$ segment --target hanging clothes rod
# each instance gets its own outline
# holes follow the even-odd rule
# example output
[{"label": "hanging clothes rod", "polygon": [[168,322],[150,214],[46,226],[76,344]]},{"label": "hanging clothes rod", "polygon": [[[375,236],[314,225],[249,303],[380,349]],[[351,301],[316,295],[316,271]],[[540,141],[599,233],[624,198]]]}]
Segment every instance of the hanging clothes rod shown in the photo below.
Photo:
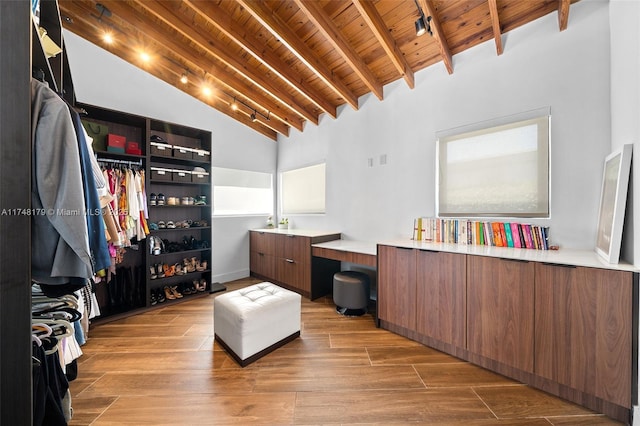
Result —
[{"label": "hanging clothes rod", "polygon": [[142,165],[142,159],[138,160],[139,161],[123,160],[106,158],[102,158],[96,157],[97,161],[100,162],[105,163],[109,163],[122,164],[130,166],[137,166],[141,167]]}]

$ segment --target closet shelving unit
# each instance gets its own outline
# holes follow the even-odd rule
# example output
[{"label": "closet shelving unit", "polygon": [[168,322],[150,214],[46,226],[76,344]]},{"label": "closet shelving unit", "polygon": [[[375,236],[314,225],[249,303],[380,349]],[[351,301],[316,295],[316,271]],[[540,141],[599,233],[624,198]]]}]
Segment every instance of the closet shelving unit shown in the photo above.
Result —
[{"label": "closet shelving unit", "polygon": [[[207,241],[205,247],[153,255],[149,246],[147,252],[147,280],[150,289],[161,290],[166,286],[175,286],[181,283],[190,283],[194,280],[206,280],[206,290],[177,299],[165,301],[170,303],[208,294],[211,287],[212,195],[210,180],[211,164],[211,132],[150,119],[149,126],[150,140],[147,149],[150,164],[149,183],[147,187],[147,196],[163,194],[165,198],[164,205],[150,206],[149,221],[157,224],[161,221],[167,224],[171,221],[175,223],[187,221],[193,222],[204,221],[203,226],[166,228],[151,231],[151,235],[164,241],[181,243],[185,240]],[[193,258],[201,263],[207,261],[207,266],[203,270],[162,278],[151,279],[151,268],[157,264],[176,265],[184,265],[184,260]],[[166,144],[173,146],[173,149],[158,150],[151,143],[151,136],[157,136]],[[183,204],[182,197],[191,197],[195,199],[202,196],[207,200],[201,205]],[[181,203],[177,205],[168,205],[169,197],[175,197]],[[200,174],[192,174],[195,168],[205,171]],[[158,169],[166,172],[161,175],[153,171]]]},{"label": "closet shelving unit", "polygon": [[[145,171],[145,187],[149,216],[147,223],[191,221],[206,221],[206,226],[183,228],[150,230],[150,235],[169,242],[182,242],[184,238],[208,241],[208,248],[180,251],[155,255],[151,253],[150,238],[140,241],[137,250],[128,248],[123,262],[120,266],[142,266],[144,272],[142,275],[145,298],[144,304],[130,309],[114,311],[93,320],[94,324],[107,322],[149,310],[207,295],[211,280],[211,254],[212,232],[211,221],[212,215],[210,174],[211,168],[211,132],[139,116],[91,105],[79,103],[75,105],[87,111],[83,119],[108,126],[110,133],[125,136],[127,141],[138,142],[143,155],[124,154],[105,151],[96,151],[97,158],[117,164],[141,164]],[[182,299],[169,300],[152,306],[151,301],[152,290],[162,289],[166,286],[177,286],[182,283],[189,283],[203,279],[207,282],[207,291],[186,295]],[[183,264],[184,258],[194,258],[201,262],[206,260],[207,266],[205,270],[169,277],[152,279],[151,268],[159,264],[173,265],[177,263]],[[177,205],[151,206],[150,198],[152,194],[165,194],[165,198],[176,197],[181,201],[183,197],[205,196],[207,201],[206,205]],[[188,148],[190,158],[177,158],[173,156],[173,149],[168,149],[165,156],[157,155],[151,148],[151,135],[159,136],[168,144]],[[196,182],[191,181],[187,182],[174,180],[174,170],[184,171],[185,175],[180,179],[191,178],[191,173],[196,166],[206,171]],[[154,179],[152,171],[157,168],[168,170],[164,180]],[[192,149],[206,152],[207,156],[198,156],[194,159]]]}]

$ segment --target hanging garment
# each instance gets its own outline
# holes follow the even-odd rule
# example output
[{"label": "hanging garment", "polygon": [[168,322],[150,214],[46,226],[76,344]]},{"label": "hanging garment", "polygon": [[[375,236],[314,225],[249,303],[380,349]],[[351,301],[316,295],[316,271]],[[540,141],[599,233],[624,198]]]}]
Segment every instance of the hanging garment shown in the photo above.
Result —
[{"label": "hanging garment", "polygon": [[67,105],[45,84],[32,78],[31,89],[32,113],[32,212],[31,256],[32,270],[32,278],[37,282],[54,285],[68,285],[75,290],[81,288],[93,274],[93,266],[89,248],[87,224],[84,214],[85,205],[77,139]]},{"label": "hanging garment", "polygon": [[105,236],[105,228],[102,216],[102,208],[99,197],[93,167],[92,160],[93,156],[84,137],[85,131],[82,125],[79,114],[69,107],[69,111],[75,128],[77,141],[80,155],[80,161],[85,203],[85,214],[86,218],[90,250],[94,264],[94,272],[100,271],[108,268],[111,262]]}]

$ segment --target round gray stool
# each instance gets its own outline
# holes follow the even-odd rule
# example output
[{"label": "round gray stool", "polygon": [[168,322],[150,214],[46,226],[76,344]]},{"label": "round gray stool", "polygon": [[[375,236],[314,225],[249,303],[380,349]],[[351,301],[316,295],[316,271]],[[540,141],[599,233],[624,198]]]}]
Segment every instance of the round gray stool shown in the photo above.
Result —
[{"label": "round gray stool", "polygon": [[370,295],[370,287],[369,276],[365,273],[354,271],[343,271],[334,274],[333,281],[333,299],[338,313],[349,316],[358,316],[366,314]]}]

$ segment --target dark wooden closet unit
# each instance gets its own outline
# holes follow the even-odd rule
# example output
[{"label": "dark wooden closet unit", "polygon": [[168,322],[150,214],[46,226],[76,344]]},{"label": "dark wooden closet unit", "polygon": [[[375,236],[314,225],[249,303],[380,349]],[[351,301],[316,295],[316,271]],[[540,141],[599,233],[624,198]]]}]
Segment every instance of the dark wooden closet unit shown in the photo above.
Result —
[{"label": "dark wooden closet unit", "polygon": [[[155,306],[159,307],[207,294],[211,284],[212,202],[210,177],[211,167],[211,132],[85,104],[76,104],[87,112],[82,119],[107,126],[110,133],[124,136],[128,142],[138,142],[142,151],[141,155],[96,151],[96,155],[99,160],[112,161],[115,166],[139,165],[145,172],[145,187],[149,215],[147,224],[171,221],[175,223],[182,221],[206,222],[206,226],[151,230],[149,236],[138,244],[138,249],[128,248],[122,266],[135,268],[141,266],[143,272],[134,285],[139,286],[144,294],[143,303],[109,311],[92,322],[105,322],[131,315],[151,308],[151,291],[202,279],[206,280],[207,291],[185,296],[181,299],[168,300]],[[160,264],[173,265],[195,257],[200,262],[207,261],[207,269],[183,275],[152,279],[150,268]],[[207,241],[207,247],[170,252],[155,255],[151,253],[150,236],[169,242],[183,243],[185,237],[189,242],[192,236],[196,241]],[[151,138],[155,134],[169,145],[187,148],[186,153],[178,148],[159,151],[152,148]],[[206,196],[206,205],[182,205],[182,197],[197,197]],[[153,206],[150,201],[151,194],[165,195],[165,204]],[[205,173],[196,177],[191,173],[195,167],[204,168]],[[168,205],[169,196],[180,199],[180,205]],[[155,170],[164,170],[160,176]]]}]

